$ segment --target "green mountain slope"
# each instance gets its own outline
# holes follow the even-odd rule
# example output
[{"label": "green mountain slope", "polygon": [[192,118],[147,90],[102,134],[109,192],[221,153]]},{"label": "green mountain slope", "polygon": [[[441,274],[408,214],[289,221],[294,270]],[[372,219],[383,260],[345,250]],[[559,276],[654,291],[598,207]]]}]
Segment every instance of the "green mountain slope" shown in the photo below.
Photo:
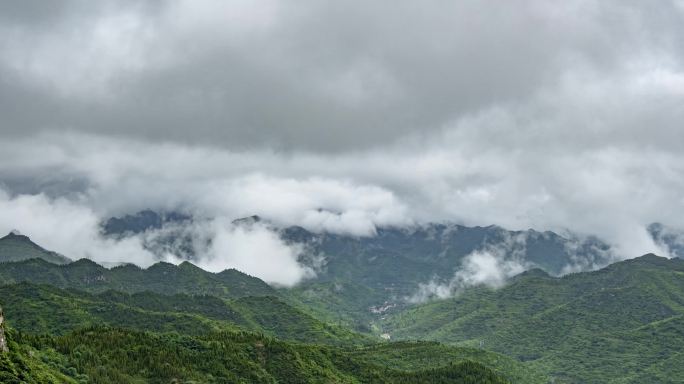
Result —
[{"label": "green mountain slope", "polygon": [[340,327],[326,324],[288,305],[274,297],[248,297],[229,301],[210,296],[191,296],[180,294],[170,296],[149,292],[130,294],[113,291],[95,294],[74,290],[65,290],[46,285],[20,284],[0,286],[0,303],[9,309],[13,327],[23,332],[43,334],[61,335],[76,329],[97,325],[104,325],[159,332],[177,332],[188,335],[199,335],[211,332],[246,330],[256,332],[286,340],[322,344],[350,345],[369,343],[370,339]]},{"label": "green mountain slope", "polygon": [[26,236],[12,232],[4,237],[0,238],[0,263],[18,261],[37,258],[56,264],[65,264],[72,261],[66,257],[54,252],[46,250],[34,243]]},{"label": "green mountain slope", "polygon": [[[21,374],[25,377],[50,374],[77,378],[79,382],[98,383],[281,383],[449,383],[502,384],[508,381],[482,364],[469,361],[455,361],[441,367],[407,371],[376,365],[358,357],[355,351],[329,347],[287,343],[249,333],[223,332],[194,337],[175,334],[161,334],[120,329],[96,327],[77,331],[58,337],[17,334],[12,344],[15,355],[24,361],[38,358],[43,366],[25,366]],[[28,382],[50,382],[34,380]]]},{"label": "green mountain slope", "polygon": [[[261,225],[277,233],[284,242],[304,250],[300,261],[316,270],[316,275],[287,294],[293,303],[299,302],[312,307],[316,315],[335,320],[359,331],[367,331],[379,316],[368,308],[402,307],[405,297],[415,292],[419,285],[434,280],[450,280],[471,252],[493,248],[504,251],[504,257],[515,254],[516,261],[542,268],[550,273],[557,274],[580,260],[588,265],[609,263],[610,246],[594,237],[585,238],[568,234],[564,236],[552,232],[524,231],[512,231],[496,226],[470,227],[449,223],[430,223],[406,228],[388,227],[376,227],[373,236],[361,236],[313,232],[298,226],[280,227],[255,215],[232,221],[235,226]],[[193,247],[193,235],[183,228],[194,221],[179,213],[162,213],[147,210],[103,221],[104,234],[116,238],[138,234],[149,239],[144,243],[152,253],[161,256],[170,252],[183,259],[194,260],[201,256],[192,250],[201,249],[203,244]],[[339,284],[347,285],[348,289],[340,294]]]},{"label": "green mountain slope", "polygon": [[31,259],[23,261],[8,263],[0,263],[0,284],[9,284],[25,281],[41,284],[48,284],[62,288],[71,288],[94,292],[103,292],[107,290],[130,292],[150,291],[165,294],[185,293],[195,295],[210,295],[222,298],[234,298],[246,296],[277,296],[277,291],[261,280],[235,270],[229,270],[218,273],[207,272],[185,261],[178,266],[168,263],[160,262],[145,269],[129,264],[107,269],[88,259],[83,259],[64,265],[56,265],[40,259]]},{"label": "green mountain slope", "polygon": [[[0,303],[11,309],[12,325],[22,333],[16,333],[17,342],[10,340],[10,351],[2,358],[3,382],[154,382],[169,382],[160,378],[185,380],[231,382],[324,382],[435,383],[446,382],[501,383],[506,382],[543,383],[542,376],[512,360],[491,352],[429,344],[420,347],[389,344],[366,348],[372,340],[326,321],[320,321],[308,313],[317,313],[315,304],[309,312],[297,309],[273,295],[280,294],[262,281],[235,270],[229,270],[216,274],[207,272],[187,262],[177,265],[158,263],[146,269],[125,265],[108,269],[86,259],[61,265],[51,263],[42,258],[28,257],[21,261],[0,263]],[[358,296],[374,298],[369,287],[347,284],[341,299],[331,295],[340,293],[340,284],[333,283],[327,293],[307,304],[287,297],[306,309],[317,300],[321,307],[355,308],[358,313],[367,311],[372,301],[357,301]],[[14,242],[34,244],[17,237]],[[152,346],[160,347],[163,352],[152,351]],[[140,366],[139,359],[147,359],[145,366]],[[230,350],[220,346],[231,342]],[[230,354],[229,361],[218,354]],[[414,361],[431,362],[419,366]],[[126,344],[112,342],[112,337]]]},{"label": "green mountain slope", "polygon": [[[386,360],[398,360],[391,364],[384,364],[381,357],[376,361],[366,358],[370,350],[364,349],[287,343],[258,334],[238,331],[221,331],[192,336],[178,333],[157,333],[98,326],[73,331],[62,335],[33,335],[8,329],[6,335],[8,349],[0,350],[0,382],[10,384],[67,383],[189,383],[193,382],[212,383],[443,383],[503,384],[511,382],[501,375],[481,364],[463,359],[463,353],[456,359],[443,358],[439,364],[417,368],[401,362],[401,358],[393,348],[372,350],[373,356],[382,356],[387,350],[392,354]],[[5,331],[5,327],[0,320],[0,330]]]},{"label": "green mountain slope", "polygon": [[553,278],[540,271],[531,271],[518,276],[507,286],[498,290],[482,288],[471,290],[456,298],[429,303],[389,316],[384,325],[394,338],[403,339],[419,338],[474,346],[484,344],[485,348],[512,356],[550,375],[559,383],[611,383],[636,383],[644,377],[656,378],[658,383],[677,383],[676,367],[662,364],[665,359],[680,360],[681,347],[684,343],[684,260],[674,259],[670,260],[652,255],[647,255],[639,258],[614,264],[597,272],[573,274],[560,278]]},{"label": "green mountain slope", "polygon": [[279,290],[280,294],[292,305],[310,313],[315,317],[353,329],[359,332],[367,333],[375,331],[380,332],[374,326],[381,313],[374,313],[372,309],[377,306],[380,312],[383,306],[376,303],[383,303],[383,293],[366,286],[346,281],[334,281],[319,283],[312,282],[301,284],[291,288]]},{"label": "green mountain slope", "polygon": [[441,367],[449,364],[454,361],[469,360],[481,363],[491,368],[514,383],[538,384],[544,384],[548,382],[547,377],[534,369],[526,366],[517,360],[497,353],[478,348],[456,347],[435,342],[417,341],[419,342],[397,342],[377,344],[355,350],[355,356],[365,361],[382,366],[407,371],[419,369]]},{"label": "green mountain slope", "polygon": [[501,251],[504,258],[514,255],[528,264],[556,274],[578,259],[589,263],[607,264],[605,255],[609,254],[609,246],[596,238],[564,237],[552,232],[522,231],[509,231],[496,226],[480,227],[468,227],[450,223],[442,224],[433,223],[411,228],[378,227],[374,236],[362,237],[324,233],[314,233],[300,227],[288,227],[280,230],[281,238],[289,243],[302,245],[309,254],[323,256],[324,265],[313,280],[305,281],[285,294],[294,304],[298,303],[310,308],[317,316],[335,320],[358,331],[365,332],[379,329],[378,321],[389,313],[400,311],[408,306],[405,298],[415,293],[420,285],[432,281],[449,281],[462,266],[464,259],[473,252],[493,248]]},{"label": "green mountain slope", "polygon": [[0,383],[7,384],[79,384],[87,381],[87,377],[80,375],[73,369],[71,377],[64,374],[59,369],[55,367],[53,362],[49,360],[49,355],[54,355],[51,353],[42,353],[25,344],[19,344],[13,340],[13,333],[8,331],[8,337],[9,351],[5,352],[0,352]]}]

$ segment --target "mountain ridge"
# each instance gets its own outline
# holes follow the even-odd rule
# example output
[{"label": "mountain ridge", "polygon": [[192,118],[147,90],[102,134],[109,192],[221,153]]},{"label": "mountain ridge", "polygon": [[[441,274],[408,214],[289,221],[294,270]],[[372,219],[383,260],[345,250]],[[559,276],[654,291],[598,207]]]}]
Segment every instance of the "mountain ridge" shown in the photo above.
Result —
[{"label": "mountain ridge", "polygon": [[5,262],[20,261],[32,258],[39,258],[55,264],[65,264],[71,262],[72,260],[55,252],[47,250],[35,243],[27,236],[12,231],[0,239],[0,263]]},{"label": "mountain ridge", "polygon": [[[663,352],[675,352],[684,341],[684,260],[647,254],[636,258],[615,263],[597,271],[576,273],[556,277],[534,273],[524,273],[511,280],[510,284],[498,289],[483,287],[472,288],[452,298],[434,301],[388,315],[381,326],[396,339],[424,339],[471,346],[482,345],[489,350],[515,357],[532,367],[540,369],[557,382],[643,382],[676,383],[674,369],[652,368],[660,362]],[[659,342],[647,342],[649,337]],[[637,353],[626,353],[632,349]]]},{"label": "mountain ridge", "polygon": [[[406,234],[382,229],[378,235],[380,241],[325,234],[319,237],[299,229],[295,232],[305,241],[320,240],[333,250],[339,246],[338,260],[323,278],[290,288],[275,289],[260,280],[230,268],[218,273],[208,272],[186,260],[177,265],[161,261],[146,268],[128,264],[107,268],[89,259],[80,259],[64,265],[57,265],[38,258],[0,264],[0,300],[16,309],[16,323],[22,331],[55,332],[62,338],[93,324],[128,327],[159,335],[168,332],[182,332],[192,338],[214,330],[231,331],[245,329],[290,342],[342,342],[356,339],[342,325],[377,336],[384,335],[398,341],[417,339],[438,341],[507,356],[506,366],[518,373],[524,366],[535,378],[548,377],[558,383],[595,382],[668,382],[667,377],[676,377],[676,369],[661,366],[663,352],[672,364],[679,363],[678,351],[684,339],[684,260],[648,254],[611,264],[599,270],[554,276],[539,268],[532,268],[508,279],[506,284],[496,289],[476,284],[452,298],[417,305],[380,300],[401,294],[401,287],[372,279],[392,277],[393,269],[374,275],[372,265],[391,266],[391,262],[409,261],[424,257],[436,264],[444,255],[399,255],[403,245],[412,250],[449,245],[453,239],[447,229],[478,238],[509,233],[495,226],[471,229],[443,226]],[[406,355],[434,359],[441,347],[393,344]],[[378,347],[382,353],[380,359],[358,350],[364,361],[408,367],[410,363],[392,356],[392,352]],[[383,242],[395,242],[397,252],[382,248]],[[547,239],[553,235],[535,232],[530,237]],[[363,258],[356,271],[344,269]],[[629,367],[624,370],[616,369],[618,359]],[[87,335],[80,334],[82,342],[95,342]],[[628,349],[638,350],[638,354],[625,354]],[[523,382],[546,382],[543,378]],[[658,343],[646,342],[650,337]]]},{"label": "mountain ridge", "polygon": [[234,298],[245,296],[278,296],[278,292],[260,279],[235,270],[222,273],[214,273],[206,271],[187,262],[180,266],[165,262],[159,262],[145,269],[129,264],[114,267],[109,269],[89,259],[82,259],[63,265],[52,264],[42,259],[28,259],[15,262],[0,263],[0,284],[10,284],[25,281],[52,285],[61,288],[70,288],[81,289],[91,292],[102,292],[111,289],[134,293],[147,290],[165,294],[181,293],[200,294],[212,294],[219,297]]}]

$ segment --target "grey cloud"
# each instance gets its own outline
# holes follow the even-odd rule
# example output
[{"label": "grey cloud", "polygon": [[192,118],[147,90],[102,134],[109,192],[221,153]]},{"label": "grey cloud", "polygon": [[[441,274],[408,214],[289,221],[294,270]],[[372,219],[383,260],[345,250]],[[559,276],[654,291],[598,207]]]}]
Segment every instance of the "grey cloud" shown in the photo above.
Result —
[{"label": "grey cloud", "polygon": [[[621,258],[659,250],[643,227],[655,221],[683,228],[684,138],[680,125],[684,118],[684,6],[679,2],[661,2],[657,7],[636,1],[500,2],[279,2],[230,1],[104,2],[52,2],[53,11],[41,14],[30,2],[4,2],[0,28],[0,183],[8,207],[19,202],[74,208],[92,225],[101,217],[144,209],[181,209],[226,221],[257,213],[283,225],[298,224],[314,230],[372,236],[374,225],[403,225],[438,220],[521,229],[529,227],[597,234],[612,244]],[[3,228],[13,228],[19,214],[0,219]],[[71,233],[50,244],[67,250]],[[81,230],[84,237],[95,237],[93,228]],[[42,209],[48,215],[67,212]]]},{"label": "grey cloud", "polygon": [[484,2],[372,3],[299,2],[292,4],[269,2],[176,2],[139,6],[130,3],[64,7],[61,24],[44,29],[24,27],[30,20],[13,24],[12,33],[0,43],[4,77],[11,78],[12,93],[35,101],[6,108],[10,131],[32,132],[59,127],[94,133],[238,148],[268,147],[325,151],[376,147],[410,134],[439,130],[452,121],[497,106],[506,108],[534,97],[542,90],[553,92],[558,82],[582,69],[596,73],[596,77],[609,76],[640,60],[669,61],[668,65],[679,69],[682,50],[680,39],[682,12],[674,2],[651,8],[637,2],[569,2],[559,5],[533,1],[517,3]]},{"label": "grey cloud", "polygon": [[62,17],[66,16],[69,6],[73,1],[63,1],[57,0],[48,2],[44,2],[39,0],[29,0],[25,1],[8,1],[0,3],[0,18],[4,23],[17,24],[27,27],[33,26],[44,28],[49,24],[59,22]]},{"label": "grey cloud", "polygon": [[61,169],[75,180],[87,180],[85,189],[71,197],[90,207],[103,216],[149,208],[164,209],[187,209],[206,217],[222,216],[232,220],[237,217],[258,214],[285,225],[303,225],[310,229],[365,235],[372,234],[374,225],[409,225],[414,222],[453,220],[467,224],[489,225],[493,223],[512,229],[567,229],[586,234],[596,234],[615,245],[621,245],[620,253],[623,258],[658,250],[646,232],[644,226],[655,221],[683,225],[678,210],[684,203],[681,199],[683,160],[681,155],[650,150],[635,152],[619,148],[598,149],[576,153],[570,151],[559,153],[548,160],[538,151],[523,152],[494,150],[472,155],[468,150],[451,152],[451,148],[469,145],[444,139],[415,146],[407,145],[392,149],[343,155],[286,154],[269,151],[233,152],[217,149],[169,144],[151,144],[93,136],[58,135],[0,144],[0,175],[11,171],[44,179],[53,169]]},{"label": "grey cloud", "polygon": [[494,288],[498,288],[504,285],[509,278],[523,272],[531,267],[524,259],[524,250],[526,239],[522,234],[521,236],[509,238],[500,244],[487,246],[483,249],[474,251],[463,258],[461,265],[448,282],[440,282],[434,279],[428,282],[419,284],[415,293],[405,299],[410,303],[419,303],[427,301],[433,298],[446,298],[461,294],[464,290],[476,286],[488,286]]}]

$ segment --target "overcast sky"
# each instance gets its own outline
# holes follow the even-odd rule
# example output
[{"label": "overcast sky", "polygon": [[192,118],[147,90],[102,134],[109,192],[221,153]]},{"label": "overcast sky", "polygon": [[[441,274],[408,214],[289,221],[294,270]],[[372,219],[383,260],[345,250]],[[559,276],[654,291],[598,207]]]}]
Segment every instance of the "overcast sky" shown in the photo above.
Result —
[{"label": "overcast sky", "polygon": [[[496,224],[513,229],[563,229],[598,235],[620,248],[625,258],[656,250],[642,227],[653,221],[684,227],[684,1],[415,1],[200,1],[0,1],[0,207],[0,230],[19,228],[58,248],[74,252],[67,244],[83,236],[97,237],[93,227],[100,218],[146,208],[187,210],[206,216],[232,218],[256,213],[282,224],[299,224],[311,229],[370,235],[375,225],[405,225],[446,219],[470,225]],[[80,222],[83,230],[54,229],[66,220]]]}]

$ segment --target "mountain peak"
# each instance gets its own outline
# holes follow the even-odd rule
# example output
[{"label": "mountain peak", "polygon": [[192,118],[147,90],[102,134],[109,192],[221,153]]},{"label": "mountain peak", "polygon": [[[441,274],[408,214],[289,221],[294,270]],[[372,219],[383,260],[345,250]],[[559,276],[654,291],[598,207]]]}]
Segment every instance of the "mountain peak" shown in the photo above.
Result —
[{"label": "mountain peak", "polygon": [[46,252],[48,252],[34,242],[27,236],[22,234],[17,230],[11,230],[5,237],[0,238],[0,242],[5,242],[19,246],[25,247],[27,246],[34,249]]},{"label": "mountain peak", "polygon": [[32,242],[28,236],[24,235],[19,231],[15,229],[11,230],[5,237],[0,238],[0,240],[11,239]]},{"label": "mountain peak", "polygon": [[196,265],[186,260],[186,261],[181,262],[178,266],[179,269],[187,271],[196,272],[202,273],[204,270]]},{"label": "mountain peak", "polygon": [[618,269],[636,265],[644,267],[651,267],[673,269],[677,269],[681,270],[684,263],[682,260],[676,258],[670,259],[651,253],[649,253],[644,255],[612,264],[606,267],[605,269]]},{"label": "mountain peak", "polygon": [[35,258],[39,258],[51,263],[60,264],[71,262],[71,260],[57,253],[46,250],[39,245],[35,243],[27,236],[22,234],[14,230],[0,239],[0,262],[5,262],[18,261]]},{"label": "mountain peak", "polygon": [[87,258],[82,258],[77,260],[70,263],[71,268],[81,267],[90,268],[101,269],[105,269],[103,266],[92,260]]},{"label": "mountain peak", "polygon": [[249,225],[261,222],[262,220],[261,216],[256,215],[252,215],[252,216],[245,217],[236,219],[232,221],[232,224],[237,225]]},{"label": "mountain peak", "polygon": [[523,272],[516,276],[517,277],[530,277],[545,278],[549,278],[552,276],[547,273],[547,272],[540,268],[533,268]]},{"label": "mountain peak", "polygon": [[162,211],[158,212],[150,209],[146,209],[133,214],[129,214],[119,217],[112,217],[101,223],[102,230],[105,235],[112,236],[123,236],[127,234],[135,234],[142,233],[149,230],[157,230],[169,224],[175,224],[193,221],[192,216],[184,213],[173,211]]},{"label": "mountain peak", "polygon": [[633,260],[637,261],[646,262],[654,264],[661,264],[665,263],[666,264],[669,260],[667,257],[659,256],[653,253],[649,253],[638,257]]}]

